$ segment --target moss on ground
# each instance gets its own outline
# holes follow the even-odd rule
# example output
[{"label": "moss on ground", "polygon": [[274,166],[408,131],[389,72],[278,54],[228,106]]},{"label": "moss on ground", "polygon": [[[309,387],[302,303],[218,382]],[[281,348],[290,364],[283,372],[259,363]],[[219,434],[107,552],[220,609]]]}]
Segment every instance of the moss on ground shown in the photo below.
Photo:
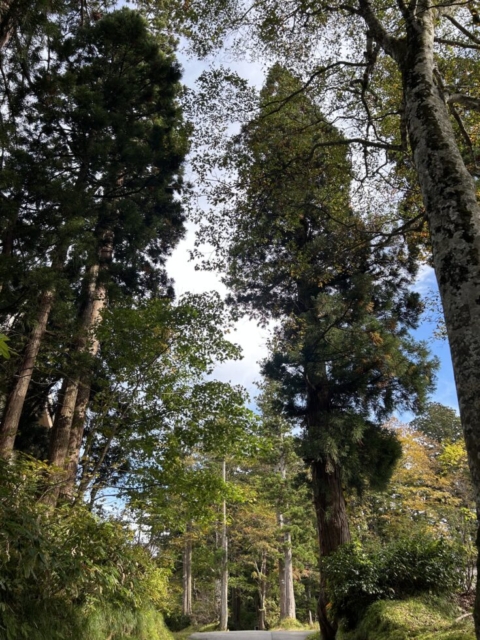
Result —
[{"label": "moss on ground", "polygon": [[428,597],[424,597],[398,601],[379,601],[370,606],[358,627],[350,632],[340,631],[337,640],[475,640],[472,617],[467,617],[455,623],[461,612],[458,607],[443,599]]}]

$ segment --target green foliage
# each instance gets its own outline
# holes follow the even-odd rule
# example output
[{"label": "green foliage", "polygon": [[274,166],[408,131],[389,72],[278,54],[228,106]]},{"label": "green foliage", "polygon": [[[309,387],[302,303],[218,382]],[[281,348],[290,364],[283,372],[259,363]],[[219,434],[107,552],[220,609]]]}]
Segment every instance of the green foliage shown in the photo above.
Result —
[{"label": "green foliage", "polygon": [[425,593],[450,593],[458,589],[461,584],[462,555],[458,549],[444,539],[423,534],[410,538],[406,537],[383,545],[376,544],[363,548],[357,543],[342,546],[339,550],[324,560],[322,566],[327,582],[333,613],[337,616],[345,619],[349,628],[355,626],[362,617],[367,606],[379,599],[400,599],[410,596]]},{"label": "green foliage", "polygon": [[[141,627],[151,628],[156,615],[154,609],[164,607],[167,599],[167,573],[157,567],[148,553],[141,547],[132,543],[132,536],[122,524],[112,519],[100,520],[82,506],[65,505],[53,511],[36,500],[42,491],[48,490],[48,469],[43,465],[20,458],[15,464],[0,466],[0,631],[7,640],[16,640],[24,637],[34,640],[88,637],[97,638],[118,637],[147,638]],[[85,630],[92,627],[91,637]],[[121,631],[130,628],[132,634]]]},{"label": "green foliage", "polygon": [[432,439],[439,442],[448,441],[455,442],[463,437],[462,426],[460,418],[455,410],[438,402],[431,402],[426,405],[424,409],[410,424],[411,427]]},{"label": "green foliage", "polygon": [[0,333],[0,357],[7,359],[11,358],[10,357],[10,352],[7,343],[9,339],[6,335]]}]

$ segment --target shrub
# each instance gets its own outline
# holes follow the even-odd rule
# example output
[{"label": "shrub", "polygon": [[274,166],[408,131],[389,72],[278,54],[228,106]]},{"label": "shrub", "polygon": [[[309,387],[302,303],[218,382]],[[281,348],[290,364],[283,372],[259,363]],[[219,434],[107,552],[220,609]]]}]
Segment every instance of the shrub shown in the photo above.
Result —
[{"label": "shrub", "polygon": [[[82,505],[74,506],[66,504],[54,510],[38,502],[38,496],[47,481],[48,468],[40,463],[20,458],[15,464],[0,463],[0,640],[18,640],[25,638],[32,640],[52,640],[116,638],[113,627],[108,630],[108,622],[121,621],[118,637],[143,637],[136,632],[152,618],[155,608],[162,608],[166,598],[167,576],[164,571],[155,566],[153,559],[142,547],[132,544],[131,533],[119,521],[98,519]],[[97,630],[97,634],[85,631],[88,625]],[[134,630],[130,636],[122,631],[128,628]],[[105,633],[99,631],[105,627]]]},{"label": "shrub", "polygon": [[331,602],[332,611],[337,618],[344,618],[349,629],[356,625],[369,605],[379,599],[401,599],[408,596],[426,593],[442,594],[452,592],[460,586],[461,575],[458,569],[462,564],[461,554],[447,541],[424,534],[410,539],[401,539],[392,543],[363,548],[357,543],[342,546],[338,551],[324,560],[323,569]]}]

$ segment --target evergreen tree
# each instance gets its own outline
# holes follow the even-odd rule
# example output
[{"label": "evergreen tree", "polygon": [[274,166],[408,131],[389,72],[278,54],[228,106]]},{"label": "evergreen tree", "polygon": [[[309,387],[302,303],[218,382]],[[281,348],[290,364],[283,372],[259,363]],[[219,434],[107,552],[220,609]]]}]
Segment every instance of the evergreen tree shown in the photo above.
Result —
[{"label": "evergreen tree", "polygon": [[[67,460],[73,474],[80,447],[89,395],[91,363],[88,356],[95,356],[99,348],[93,330],[98,323],[108,299],[145,292],[164,295],[168,282],[163,267],[166,256],[183,233],[183,213],[173,194],[181,188],[181,166],[187,147],[186,134],[177,100],[180,74],[171,50],[161,51],[142,18],[136,13],[125,9],[105,16],[96,22],[57,35],[49,41],[49,64],[38,67],[31,85],[31,95],[23,117],[20,141],[8,158],[13,171],[24,178],[17,180],[22,197],[19,221],[35,229],[38,250],[38,237],[43,238],[45,250],[43,273],[61,273],[67,280],[71,301],[71,333],[64,337],[63,348],[68,347],[72,354],[51,439],[50,462],[61,467]],[[22,391],[20,399],[15,387],[4,413],[4,457],[10,454],[29,379],[38,353],[58,286],[43,284],[34,328],[17,375]],[[45,175],[32,170],[32,162],[39,163]],[[9,418],[9,405],[15,405],[15,420]],[[27,277],[32,280],[31,269],[26,269]],[[23,247],[15,246],[18,255]]]},{"label": "evergreen tree", "polygon": [[[401,240],[386,247],[370,242],[368,223],[353,212],[350,203],[349,183],[350,167],[343,145],[325,151],[322,141],[342,141],[339,132],[325,122],[319,109],[298,91],[302,83],[277,64],[271,69],[261,96],[260,113],[234,141],[239,174],[238,196],[230,211],[231,232],[225,255],[227,266],[225,281],[233,290],[235,303],[261,319],[275,318],[279,320],[271,346],[271,356],[263,365],[264,374],[281,384],[281,402],[303,427],[302,455],[311,470],[321,554],[324,558],[350,539],[343,487],[346,482],[361,488],[385,483],[401,450],[393,433],[382,430],[373,419],[382,419],[398,407],[416,408],[432,385],[435,363],[428,360],[426,347],[410,338],[408,331],[416,326],[421,308],[418,295],[408,290],[416,268]],[[323,584],[318,612],[324,640],[335,637],[336,627],[326,616],[326,596]],[[289,102],[280,112],[275,105],[289,95]]]}]

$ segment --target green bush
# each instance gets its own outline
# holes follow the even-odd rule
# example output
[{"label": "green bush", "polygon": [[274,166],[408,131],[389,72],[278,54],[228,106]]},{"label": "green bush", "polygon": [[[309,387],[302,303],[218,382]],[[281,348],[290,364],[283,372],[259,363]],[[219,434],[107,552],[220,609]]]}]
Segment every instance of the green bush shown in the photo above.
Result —
[{"label": "green bush", "polygon": [[453,545],[442,538],[437,538],[427,535],[416,536],[411,538],[401,539],[386,546],[383,561],[385,572],[381,581],[382,589],[397,599],[422,593],[446,593],[454,591],[460,587],[461,575],[458,569],[463,566],[462,555]]},{"label": "green bush", "polygon": [[461,554],[448,542],[442,538],[438,539],[428,535],[423,535],[408,539],[402,539],[382,546],[376,545],[365,549],[356,543],[345,545],[323,561],[323,571],[325,576],[333,615],[346,621],[348,628],[354,627],[361,618],[368,606],[377,600],[386,599],[400,599],[410,596],[425,593],[449,593],[458,589],[461,582],[461,574],[458,568],[462,566]]}]

